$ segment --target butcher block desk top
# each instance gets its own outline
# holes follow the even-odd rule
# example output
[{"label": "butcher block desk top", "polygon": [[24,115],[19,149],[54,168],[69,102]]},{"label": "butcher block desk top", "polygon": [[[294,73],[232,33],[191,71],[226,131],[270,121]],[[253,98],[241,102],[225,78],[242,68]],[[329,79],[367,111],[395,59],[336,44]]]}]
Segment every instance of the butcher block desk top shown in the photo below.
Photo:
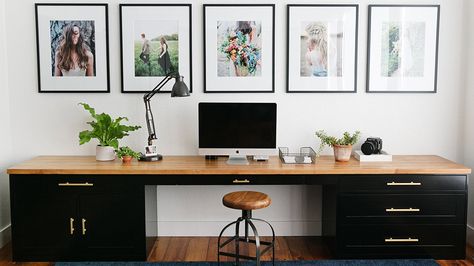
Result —
[{"label": "butcher block desk top", "polygon": [[322,156],[317,159],[315,164],[283,164],[277,156],[270,157],[269,162],[256,162],[249,160],[251,165],[226,165],[226,158],[220,158],[216,160],[207,160],[202,156],[165,156],[162,161],[154,162],[139,162],[135,161],[128,165],[122,164],[120,160],[105,162],[96,161],[94,156],[40,156],[11,167],[6,171],[9,174],[91,174],[158,175],[243,175],[247,174],[258,175],[301,175],[364,174],[438,174],[460,175],[471,174],[471,169],[438,156],[430,155],[393,155],[393,162],[359,162],[353,158],[348,162],[335,162],[333,156]]}]

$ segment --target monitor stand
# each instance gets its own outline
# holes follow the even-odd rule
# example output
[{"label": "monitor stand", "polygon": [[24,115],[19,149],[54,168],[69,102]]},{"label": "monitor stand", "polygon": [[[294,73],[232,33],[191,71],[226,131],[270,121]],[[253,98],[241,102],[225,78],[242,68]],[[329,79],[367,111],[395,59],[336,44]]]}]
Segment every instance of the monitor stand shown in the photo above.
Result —
[{"label": "monitor stand", "polygon": [[230,155],[228,161],[227,159],[227,164],[232,165],[249,165],[249,163],[247,159],[247,156],[242,156]]}]

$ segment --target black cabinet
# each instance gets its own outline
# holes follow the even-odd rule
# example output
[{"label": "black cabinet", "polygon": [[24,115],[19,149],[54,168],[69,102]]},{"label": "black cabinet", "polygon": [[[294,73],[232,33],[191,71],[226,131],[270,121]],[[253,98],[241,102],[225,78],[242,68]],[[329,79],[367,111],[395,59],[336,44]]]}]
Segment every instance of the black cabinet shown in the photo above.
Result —
[{"label": "black cabinet", "polygon": [[323,226],[323,232],[328,236],[334,236],[337,240],[333,247],[338,258],[421,258],[425,257],[440,259],[465,259],[467,200],[467,177],[463,175],[381,175],[359,176],[351,175],[349,176],[340,176],[338,186],[331,191],[326,188],[323,192],[325,197],[330,199],[336,207],[336,211],[333,215],[336,225],[329,230]]},{"label": "black cabinet", "polygon": [[131,177],[123,176],[102,176],[96,177],[78,176],[12,175],[10,180],[12,212],[13,256],[13,261],[36,261],[111,260],[146,260],[144,214],[144,186],[129,181]]},{"label": "black cabinet", "polygon": [[13,261],[92,261],[96,260],[113,261],[145,261],[147,256],[145,222],[144,185],[219,185],[242,184],[294,184],[323,185],[322,233],[337,258],[411,258],[464,259],[465,254],[467,203],[467,175],[320,175],[316,174],[300,175],[271,174],[259,175],[201,175],[197,174],[181,175],[128,175],[124,174],[87,176],[83,175],[73,175],[11,174],[10,179]]}]

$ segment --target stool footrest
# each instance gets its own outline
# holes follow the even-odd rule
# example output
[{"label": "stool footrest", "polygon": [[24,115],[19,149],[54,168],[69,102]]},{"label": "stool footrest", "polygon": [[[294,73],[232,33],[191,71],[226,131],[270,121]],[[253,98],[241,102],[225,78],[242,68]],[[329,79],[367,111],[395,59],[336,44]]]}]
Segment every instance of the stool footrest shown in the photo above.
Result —
[{"label": "stool footrest", "polygon": [[[238,239],[235,236],[229,239],[228,239],[219,246],[219,249],[224,247],[231,242]],[[250,239],[248,241],[243,237],[239,237],[238,240],[241,242],[249,242],[255,244],[256,244],[256,240]],[[266,245],[271,247],[273,244],[272,242],[264,241],[260,241],[260,245]]]},{"label": "stool footrest", "polygon": [[235,236],[227,240],[219,246],[219,249],[222,248],[231,242],[237,239],[236,238]]},{"label": "stool footrest", "polygon": [[[256,240],[250,239],[247,241],[244,237],[240,237],[239,240],[241,242],[250,242],[254,244],[256,244]],[[271,245],[272,243],[273,242],[264,241],[260,241],[260,245]]]},{"label": "stool footrest", "polygon": [[[223,255],[224,256],[236,258],[237,256],[237,255],[233,253],[223,252],[219,252],[219,255]],[[256,257],[254,257],[242,255],[239,254],[238,257],[242,259],[251,260],[256,260]]]}]

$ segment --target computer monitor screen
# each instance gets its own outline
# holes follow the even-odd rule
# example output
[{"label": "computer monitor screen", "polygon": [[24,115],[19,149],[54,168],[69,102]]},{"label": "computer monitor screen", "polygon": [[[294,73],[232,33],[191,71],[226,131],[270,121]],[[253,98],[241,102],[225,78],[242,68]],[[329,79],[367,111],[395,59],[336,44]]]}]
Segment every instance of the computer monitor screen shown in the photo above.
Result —
[{"label": "computer monitor screen", "polygon": [[201,155],[264,155],[276,149],[276,127],[277,107],[276,103],[199,103],[199,147]]}]

